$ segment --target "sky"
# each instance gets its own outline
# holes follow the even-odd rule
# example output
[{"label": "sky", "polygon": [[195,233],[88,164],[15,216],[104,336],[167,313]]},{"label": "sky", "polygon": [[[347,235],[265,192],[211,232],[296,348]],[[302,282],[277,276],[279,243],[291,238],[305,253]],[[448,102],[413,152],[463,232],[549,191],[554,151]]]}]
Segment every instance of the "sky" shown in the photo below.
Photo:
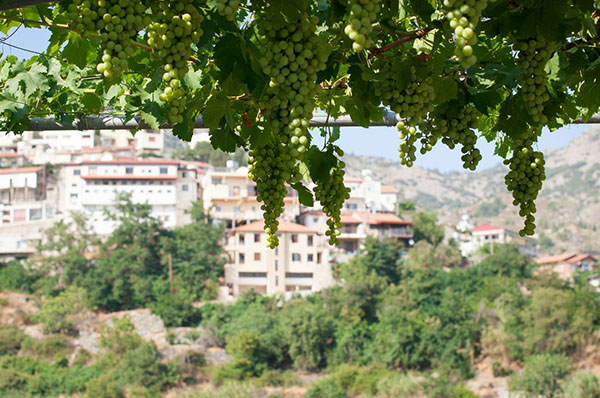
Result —
[{"label": "sky", "polygon": [[[365,156],[378,156],[393,160],[398,160],[398,152],[399,140],[397,130],[392,127],[372,127],[368,129],[357,127],[342,128],[338,145],[347,153]],[[43,53],[47,45],[50,34],[49,30],[43,29],[21,28],[3,44],[0,43],[0,50],[5,55],[14,55],[20,58],[28,58],[33,54],[8,46],[8,44]],[[415,164],[417,166],[442,172],[457,171],[463,170],[460,150],[450,150],[440,143],[430,152],[425,155],[418,154]],[[586,125],[571,125],[552,132],[544,131],[538,142],[539,149],[564,147],[572,140],[585,131]],[[484,139],[479,139],[477,146],[481,152],[483,159],[480,163],[478,170],[494,167],[502,161],[500,157],[493,154],[494,150],[494,143],[489,143]]]}]

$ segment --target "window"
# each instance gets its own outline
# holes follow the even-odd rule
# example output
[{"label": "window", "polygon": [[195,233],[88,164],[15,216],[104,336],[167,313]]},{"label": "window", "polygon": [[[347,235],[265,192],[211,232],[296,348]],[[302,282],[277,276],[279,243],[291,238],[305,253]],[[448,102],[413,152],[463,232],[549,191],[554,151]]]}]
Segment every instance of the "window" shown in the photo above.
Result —
[{"label": "window", "polygon": [[239,272],[238,275],[241,278],[245,278],[243,277],[250,278],[266,278],[267,275],[266,272]]},{"label": "window", "polygon": [[298,253],[292,253],[292,261],[297,262],[301,261],[301,255]]},{"label": "window", "polygon": [[182,172],[182,177],[185,178],[187,177],[187,172],[185,171]]},{"label": "window", "polygon": [[275,286],[278,286],[278,275],[276,275],[275,278]]},{"label": "window", "polygon": [[259,233],[255,233],[254,236],[254,242],[256,243],[260,242],[260,235]]},{"label": "window", "polygon": [[260,261],[261,259],[261,253],[254,253],[254,260],[256,261]]},{"label": "window", "polygon": [[356,210],[358,207],[359,206],[355,203],[346,203],[346,209],[351,210]]},{"label": "window", "polygon": [[297,234],[293,234],[292,233],[291,238],[292,243],[297,243],[298,241],[298,236]]},{"label": "window", "polygon": [[275,271],[278,271],[278,260],[275,260],[275,265],[274,263],[275,267]]},{"label": "window", "polygon": [[245,262],[245,255],[243,253],[239,253],[238,255],[239,263],[242,264]]},{"label": "window", "polygon": [[182,191],[188,191],[189,189],[188,185],[187,184],[183,184],[185,185],[182,185]]},{"label": "window", "polygon": [[312,254],[308,254],[307,257],[307,261],[309,262],[313,262],[314,260],[314,255]]},{"label": "window", "polygon": [[240,234],[239,237],[239,242],[240,244],[244,244],[245,242],[245,236],[244,234]]},{"label": "window", "polygon": [[76,193],[71,193],[70,196],[70,198],[75,199],[73,198],[78,198],[78,194]]},{"label": "window", "polygon": [[97,167],[95,166],[91,166],[90,168],[89,166],[88,173],[90,175],[95,175],[97,172]]},{"label": "window", "polygon": [[155,142],[156,141],[156,137],[149,137],[149,142]]},{"label": "window", "polygon": [[317,254],[317,264],[321,264],[321,260],[322,254],[323,253],[319,252]]},{"label": "window", "polygon": [[216,185],[221,184],[222,184],[222,178],[218,177],[214,177],[211,179],[211,183]]},{"label": "window", "polygon": [[133,167],[126,167],[125,169],[125,173],[128,174],[133,174]]},{"label": "window", "polygon": [[81,170],[79,169],[74,169],[73,171],[73,175],[79,175],[81,174]]},{"label": "window", "polygon": [[294,273],[290,272],[285,274],[286,278],[312,278],[314,274],[310,273]]},{"label": "window", "polygon": [[159,171],[161,175],[162,174],[167,174],[168,172],[168,171],[167,167],[160,167]]},{"label": "window", "polygon": [[313,236],[308,236],[307,239],[307,245],[309,246],[313,246]]}]

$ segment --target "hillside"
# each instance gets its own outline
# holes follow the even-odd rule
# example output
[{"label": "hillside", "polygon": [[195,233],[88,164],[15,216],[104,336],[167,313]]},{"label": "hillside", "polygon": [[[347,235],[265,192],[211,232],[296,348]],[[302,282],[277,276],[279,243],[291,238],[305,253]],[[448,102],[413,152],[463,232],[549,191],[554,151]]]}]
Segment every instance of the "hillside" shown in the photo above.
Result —
[{"label": "hillside", "polygon": [[[545,150],[547,179],[538,201],[538,224],[537,237],[542,237],[540,253],[583,250],[600,250],[598,243],[598,229],[600,225],[600,153],[600,126],[590,126],[586,131],[564,148]],[[521,223],[516,208],[511,205],[512,200],[504,185],[505,166],[499,165],[493,168],[473,173],[461,172],[442,173],[417,167],[409,169],[398,162],[382,158],[347,155],[348,175],[358,177],[365,168],[374,172],[372,177],[397,188],[403,199],[415,201],[418,208],[436,210],[442,222],[456,223],[462,214],[469,214],[474,222],[489,222],[519,230]]]}]

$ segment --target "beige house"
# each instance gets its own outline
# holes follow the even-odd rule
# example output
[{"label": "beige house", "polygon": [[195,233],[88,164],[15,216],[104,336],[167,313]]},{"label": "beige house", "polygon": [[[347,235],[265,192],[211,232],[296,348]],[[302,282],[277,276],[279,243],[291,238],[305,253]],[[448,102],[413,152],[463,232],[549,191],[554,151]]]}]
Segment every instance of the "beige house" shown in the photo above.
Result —
[{"label": "beige house", "polygon": [[550,256],[537,259],[536,262],[539,265],[538,272],[552,272],[558,275],[561,279],[570,281],[573,280],[573,275],[577,272],[586,272],[597,271],[598,263],[597,259],[590,254],[581,254],[569,253],[554,256]]},{"label": "beige house", "polygon": [[496,243],[503,244],[513,244],[519,247],[520,251],[527,256],[534,258],[537,256],[537,244],[536,240],[530,237],[522,237],[516,232],[505,228],[484,223],[476,226],[468,231],[463,231],[460,235],[460,245],[461,253],[465,256],[475,252],[489,242],[490,246]]},{"label": "beige house", "polygon": [[279,221],[279,246],[273,250],[266,246],[266,235],[263,230],[263,220],[236,227],[225,246],[229,256],[229,260],[225,267],[225,281],[228,287],[229,296],[238,297],[242,292],[252,289],[264,295],[271,295],[279,293],[290,295],[296,292],[304,294],[320,290],[333,285],[334,280],[329,262],[329,247],[326,242],[326,237],[318,234],[316,230],[301,225],[286,221]]}]

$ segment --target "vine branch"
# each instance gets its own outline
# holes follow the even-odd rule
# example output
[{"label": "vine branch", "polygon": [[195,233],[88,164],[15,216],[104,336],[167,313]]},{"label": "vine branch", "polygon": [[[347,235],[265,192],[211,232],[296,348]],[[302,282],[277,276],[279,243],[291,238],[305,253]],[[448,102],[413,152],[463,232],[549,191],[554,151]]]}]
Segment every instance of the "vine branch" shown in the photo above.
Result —
[{"label": "vine branch", "polygon": [[416,31],[408,32],[402,38],[377,49],[373,50],[369,56],[369,59],[374,57],[384,52],[388,51],[405,43],[416,39],[420,39],[432,30],[436,28],[432,26],[433,27],[428,27],[424,29],[420,29]]}]

